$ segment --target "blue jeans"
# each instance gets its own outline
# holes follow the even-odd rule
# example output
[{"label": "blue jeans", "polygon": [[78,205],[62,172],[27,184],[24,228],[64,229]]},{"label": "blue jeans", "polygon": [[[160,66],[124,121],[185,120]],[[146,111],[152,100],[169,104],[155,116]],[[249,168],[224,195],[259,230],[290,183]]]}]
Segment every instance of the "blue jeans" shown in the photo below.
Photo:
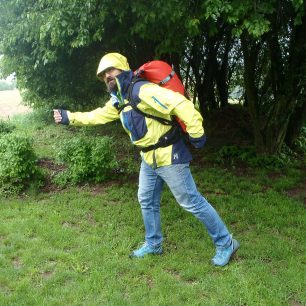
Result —
[{"label": "blue jeans", "polygon": [[164,183],[166,183],[179,204],[182,208],[191,213],[204,224],[207,229],[210,236],[217,247],[226,247],[230,245],[231,241],[231,236],[223,222],[216,211],[198,191],[190,171],[189,164],[176,164],[152,169],[149,165],[142,161],[140,170],[139,181],[138,199],[141,206],[145,229],[145,239],[148,244],[153,247],[161,245],[163,239],[161,230],[160,211],[160,204],[161,194]]}]

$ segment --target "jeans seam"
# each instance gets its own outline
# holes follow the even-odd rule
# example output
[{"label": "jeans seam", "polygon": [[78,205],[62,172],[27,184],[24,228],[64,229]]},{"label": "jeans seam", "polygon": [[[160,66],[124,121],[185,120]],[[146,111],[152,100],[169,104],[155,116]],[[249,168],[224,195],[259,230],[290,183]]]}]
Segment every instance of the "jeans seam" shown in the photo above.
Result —
[{"label": "jeans seam", "polygon": [[[149,197],[151,200],[151,206],[153,218],[153,222],[154,224],[153,226],[154,234],[156,234],[156,228],[157,230],[156,224],[156,220],[154,208],[155,208],[155,196],[154,196],[157,184],[157,181],[159,176],[154,169],[153,170],[150,166],[145,163],[146,168],[147,167],[150,167],[150,169],[154,172],[155,176],[154,180],[154,186],[151,190],[151,193]],[[153,245],[150,246],[155,247],[156,243],[156,238],[154,237],[153,241]],[[159,204],[159,216],[160,214],[160,202]],[[149,245],[148,241],[146,241]],[[146,171],[144,170],[143,170],[144,172]]]},{"label": "jeans seam", "polygon": [[[154,209],[155,205],[154,206],[155,202],[155,198],[154,196],[157,184],[157,181],[158,177],[155,171],[153,172],[156,174],[154,188],[153,187],[152,201],[152,205],[154,220],[154,233],[156,233],[156,221]],[[153,241],[154,243],[154,248],[156,244],[156,239],[155,237]],[[160,214],[160,208],[159,209],[159,216]],[[160,207],[160,203],[159,202],[159,207]]]}]

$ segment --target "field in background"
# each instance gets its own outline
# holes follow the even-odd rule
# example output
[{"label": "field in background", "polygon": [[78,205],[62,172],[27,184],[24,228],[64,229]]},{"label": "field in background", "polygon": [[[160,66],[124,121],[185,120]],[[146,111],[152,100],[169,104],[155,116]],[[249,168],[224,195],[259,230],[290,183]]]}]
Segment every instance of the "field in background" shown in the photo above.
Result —
[{"label": "field in background", "polygon": [[17,114],[30,112],[31,110],[30,108],[21,104],[22,103],[22,99],[18,90],[9,90],[5,91],[0,91],[0,119],[8,119]]}]

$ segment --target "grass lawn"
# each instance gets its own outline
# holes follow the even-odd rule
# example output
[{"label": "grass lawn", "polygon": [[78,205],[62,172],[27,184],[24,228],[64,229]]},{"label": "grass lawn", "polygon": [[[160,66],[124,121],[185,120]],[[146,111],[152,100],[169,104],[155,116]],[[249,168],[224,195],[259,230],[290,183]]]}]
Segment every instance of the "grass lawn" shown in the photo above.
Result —
[{"label": "grass lawn", "polygon": [[[215,252],[212,243],[201,223],[180,208],[167,188],[163,192],[161,212],[164,240],[164,254],[135,260],[128,257],[129,253],[143,241],[144,230],[139,206],[137,202],[137,180],[134,176],[111,183],[81,186],[29,194],[13,198],[0,198],[0,305],[269,305],[306,305],[305,232],[306,227],[305,198],[305,167],[294,167],[278,172],[245,168],[221,167],[212,162],[203,150],[203,158],[198,158],[191,167],[199,189],[216,208],[233,234],[241,242],[241,247],[229,265],[223,268],[215,268],[209,263]],[[72,137],[77,131],[51,125],[33,125],[25,131],[35,137],[35,147],[39,158],[55,158],[57,140],[63,137]],[[116,125],[103,128],[101,134],[111,132]],[[22,127],[22,119],[16,120],[17,129]]]}]

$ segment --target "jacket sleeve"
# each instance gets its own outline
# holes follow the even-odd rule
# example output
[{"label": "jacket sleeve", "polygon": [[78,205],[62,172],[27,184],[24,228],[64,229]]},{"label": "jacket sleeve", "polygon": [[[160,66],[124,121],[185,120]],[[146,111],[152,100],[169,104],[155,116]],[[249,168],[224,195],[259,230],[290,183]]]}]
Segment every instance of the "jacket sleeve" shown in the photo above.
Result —
[{"label": "jacket sleeve", "polygon": [[90,112],[73,112],[67,111],[67,115],[69,124],[78,126],[79,125],[95,125],[104,124],[115,120],[120,118],[119,117],[118,111],[112,104],[112,100],[109,100],[105,105],[104,107],[100,108],[98,108]]},{"label": "jacket sleeve", "polygon": [[158,116],[158,113],[165,115],[174,115],[180,118],[184,122],[186,126],[186,130],[189,135],[190,142],[197,148],[203,147],[206,141],[206,137],[204,132],[203,123],[203,119],[201,115],[195,108],[193,103],[182,95],[171,90],[163,88],[155,84],[149,83],[151,84],[146,84],[141,87],[139,93],[139,97],[142,102],[138,106],[141,110],[150,112],[151,107],[151,113]]},{"label": "jacket sleeve", "polygon": [[186,99],[180,103],[173,109],[172,114],[178,117],[184,122],[186,126],[186,130],[189,135],[189,139],[192,145],[197,148],[201,148],[205,145],[206,141],[206,137],[203,126],[203,119],[201,115],[195,108],[193,103],[190,100]]}]

